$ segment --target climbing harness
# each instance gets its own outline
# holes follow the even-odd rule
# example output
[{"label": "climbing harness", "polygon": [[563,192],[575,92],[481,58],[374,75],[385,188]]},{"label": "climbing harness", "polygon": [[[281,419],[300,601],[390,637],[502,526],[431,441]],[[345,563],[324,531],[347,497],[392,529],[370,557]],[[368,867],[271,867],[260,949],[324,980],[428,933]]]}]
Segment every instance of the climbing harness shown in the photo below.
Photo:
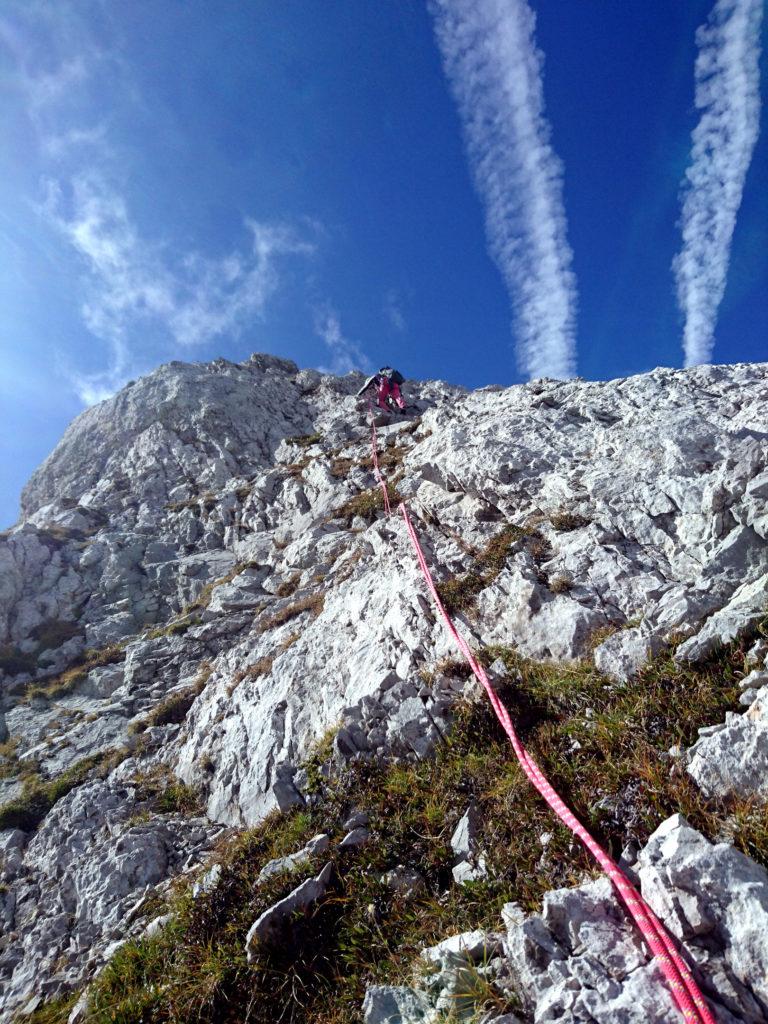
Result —
[{"label": "climbing harness", "polygon": [[[454,625],[440,598],[406,505],[403,501],[399,506],[415,554],[428,589],[447,630],[456,643],[475,676],[485,690],[498,719],[510,741],[521,767],[532,784],[570,831],[580,839],[610,879],[637,925],[671,989],[673,997],[687,1024],[717,1024],[685,961],[677,949],[668,931],[616,863],[574,815],[555,791],[518,736],[508,712],[496,694],[484,669]],[[376,478],[382,489],[386,514],[392,514],[386,483],[378,463],[376,425],[370,398],[372,461]]]}]

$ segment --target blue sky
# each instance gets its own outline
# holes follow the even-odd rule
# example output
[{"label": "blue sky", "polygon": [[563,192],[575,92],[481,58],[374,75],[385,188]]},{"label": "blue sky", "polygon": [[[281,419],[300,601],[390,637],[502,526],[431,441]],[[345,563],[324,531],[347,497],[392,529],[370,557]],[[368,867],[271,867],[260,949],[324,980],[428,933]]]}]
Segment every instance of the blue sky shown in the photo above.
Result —
[{"label": "blue sky", "polygon": [[[409,377],[440,377],[469,386],[516,383],[543,371],[606,379],[707,358],[717,362],[768,359],[768,146],[757,81],[761,0],[720,0],[709,41],[696,32],[712,15],[714,0],[582,0],[439,1],[284,0],[280,3],[188,0],[5,0],[0,9],[0,110],[5,131],[0,164],[0,528],[16,520],[19,489],[83,406],[169,359],[241,358],[263,350],[339,372],[392,362]],[[700,88],[721,59],[709,123],[695,103],[697,58],[709,60]],[[680,189],[693,162],[696,126],[712,166],[698,166],[696,185]],[[759,69],[766,80],[765,18]],[[741,60],[752,77],[728,74]]]}]

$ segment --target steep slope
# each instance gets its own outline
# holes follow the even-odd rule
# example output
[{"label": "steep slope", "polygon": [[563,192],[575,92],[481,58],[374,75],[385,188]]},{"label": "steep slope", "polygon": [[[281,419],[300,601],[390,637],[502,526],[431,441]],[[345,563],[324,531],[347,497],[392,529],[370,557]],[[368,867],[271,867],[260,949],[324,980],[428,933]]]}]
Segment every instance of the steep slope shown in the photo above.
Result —
[{"label": "steep slope", "polygon": [[[3,688],[0,847],[3,874],[0,990],[6,1015],[88,981],[124,939],[141,934],[177,873],[192,873],[235,829],[333,803],[332,791],[355,765],[429,760],[451,732],[472,687],[451,659],[455,656],[430,605],[400,517],[386,518],[372,472],[366,406],[354,398],[360,376],[332,378],[262,354],[243,363],[169,364],[78,417],[24,490],[22,521],[0,540],[0,664]],[[559,685],[577,687],[581,670],[589,674],[589,697],[569,713],[580,721],[601,699],[652,684],[654,664],[712,695],[684,712],[707,730],[684,760],[706,799],[764,800],[768,762],[765,646],[758,638],[768,604],[768,367],[763,364],[655,372],[609,383],[543,381],[470,393],[435,381],[405,386],[418,416],[379,419],[380,456],[394,497],[407,498],[445,599],[472,645],[503,655],[495,671],[527,678],[524,659],[562,667]],[[750,872],[743,920],[751,955],[735,964],[714,926],[690,932],[711,936],[695,956],[718,967],[705,975],[726,1019],[768,1020],[768,995],[761,987],[768,954],[757,907],[768,907],[768,877],[747,858],[708,881],[725,907],[737,873]],[[680,822],[649,843],[640,863],[654,866],[659,912],[676,930],[675,857],[708,841]],[[647,1020],[653,970],[640,977],[625,958],[610,983],[582,977],[583,987],[602,990],[597,1020]],[[512,914],[506,947],[521,1012],[545,1020],[544,958],[514,953],[517,931],[533,927]],[[648,838],[649,830],[632,830],[606,775],[596,819],[612,839]],[[442,986],[385,991],[381,999],[411,999],[426,1020],[455,979]],[[489,855],[481,872],[474,852],[464,861],[514,901],[518,882]],[[577,898],[563,897],[549,931],[585,917]],[[735,714],[733,665],[740,651],[747,712]],[[561,965],[582,954],[571,931],[569,952],[556,935]],[[766,849],[731,830],[729,838],[759,856]],[[574,966],[557,983],[569,992],[583,967]],[[639,718],[651,744],[668,734]],[[365,1009],[370,1021],[378,1019],[374,992]],[[671,1002],[655,1020],[676,1020]],[[566,1001],[562,1019],[582,1019]],[[444,870],[430,884],[446,886]]]}]

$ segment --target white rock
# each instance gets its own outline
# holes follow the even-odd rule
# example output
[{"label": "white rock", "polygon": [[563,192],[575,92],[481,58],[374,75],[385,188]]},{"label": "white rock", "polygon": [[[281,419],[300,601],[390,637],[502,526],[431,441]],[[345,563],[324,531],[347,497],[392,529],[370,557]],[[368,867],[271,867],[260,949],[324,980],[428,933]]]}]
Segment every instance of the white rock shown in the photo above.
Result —
[{"label": "white rock", "polygon": [[432,1024],[438,1020],[438,1012],[431,1007],[427,996],[411,988],[378,985],[368,987],[363,1005],[363,1015],[365,1024]]},{"label": "white rock", "polygon": [[365,844],[370,838],[370,833],[368,829],[363,827],[359,827],[348,832],[339,844],[339,849],[342,850],[350,849],[359,847]]}]

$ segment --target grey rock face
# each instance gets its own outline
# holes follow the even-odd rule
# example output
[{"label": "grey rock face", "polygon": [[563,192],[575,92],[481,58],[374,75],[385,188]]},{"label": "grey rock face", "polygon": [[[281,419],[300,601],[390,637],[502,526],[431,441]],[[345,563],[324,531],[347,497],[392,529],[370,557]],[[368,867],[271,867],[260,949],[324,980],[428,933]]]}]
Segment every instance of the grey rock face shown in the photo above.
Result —
[{"label": "grey rock face", "polygon": [[678,815],[667,820],[653,835],[639,857],[638,870],[643,894],[655,912],[665,920],[674,934],[688,944],[695,956],[697,950],[709,953],[711,959],[700,968],[715,990],[726,998],[726,1006],[737,1019],[761,1021],[768,1017],[768,872],[728,844],[711,844]]},{"label": "grey rock face", "polygon": [[165,879],[200,860],[222,829],[201,818],[183,818],[177,815],[157,816],[148,820],[134,819],[141,809],[128,788],[116,781],[94,781],[75,789],[56,804],[56,813],[49,815],[21,854],[23,833],[16,831],[6,834],[4,868],[5,876],[14,879],[12,925],[18,943],[6,945],[0,956],[3,984],[2,994],[10,1006],[38,991],[42,977],[46,980],[46,991],[52,993],[80,983],[103,961],[107,944],[132,934],[129,917],[138,900]]},{"label": "grey rock face", "polygon": [[460,820],[451,838],[451,846],[456,857],[455,863],[452,870],[454,881],[461,884],[468,881],[475,881],[487,876],[487,869],[484,856],[479,850],[479,838],[480,826],[479,815],[475,804],[471,803]]},{"label": "grey rock face", "polygon": [[431,1007],[426,995],[408,987],[372,986],[367,990],[363,1006],[364,1024],[432,1024],[436,1017],[436,1013]]},{"label": "grey rock face", "polygon": [[[433,614],[402,521],[340,513],[359,492],[374,488],[365,407],[354,399],[360,377],[333,378],[270,356],[255,356],[243,363],[168,364],[77,418],[24,491],[21,523],[0,539],[0,625],[2,712],[16,758],[46,781],[109,748],[135,755],[106,782],[91,781],[54,805],[34,839],[3,851],[10,880],[1,911],[9,929],[0,949],[0,1004],[14,1013],[37,983],[46,993],[88,978],[111,946],[133,928],[130,905],[203,853],[215,823],[245,825],[306,800],[300,765],[317,741],[332,728],[334,760],[427,757],[450,728],[453,702],[475,692],[475,684],[433,669],[455,653]],[[525,529],[498,576],[480,593],[472,619],[458,615],[459,627],[472,646],[499,642],[536,658],[573,659],[586,655],[594,628],[610,625],[619,630],[597,648],[596,663],[607,675],[628,679],[673,635],[686,637],[676,656],[693,661],[756,626],[766,607],[768,503],[768,365],[668,369],[608,383],[538,381],[524,386],[470,393],[440,382],[408,382],[406,390],[422,421],[380,419],[379,443],[404,471],[397,488],[407,497],[437,579],[460,575],[505,522]],[[706,791],[763,794],[763,689],[753,686],[751,709],[699,741],[689,768]],[[156,814],[136,833],[128,775],[160,764],[202,792],[208,823],[172,828]],[[94,650],[116,643],[125,649],[114,663],[85,669],[60,692],[27,700],[23,691],[31,679],[41,686]],[[81,821],[77,794],[94,785],[109,805]],[[53,865],[68,880],[61,898],[39,898]],[[455,866],[463,876],[481,869],[478,850]],[[3,779],[0,800],[19,794],[18,782]]]},{"label": "grey rock face", "polygon": [[259,874],[258,880],[262,881],[274,874],[286,871],[294,871],[306,863],[314,856],[327,850],[330,844],[330,837],[325,834],[318,834],[305,847],[293,854],[271,860],[264,865]]},{"label": "grey rock face", "polygon": [[[422,952],[422,959],[434,966],[432,975],[417,974],[412,988],[370,992],[365,1005],[402,1005],[401,1020],[433,1020],[459,996],[461,1012],[469,1019],[478,1009],[465,994],[478,990],[464,974],[479,970],[500,994],[520,999],[533,1022],[572,1022],[617,1021],[630,1023],[676,1024],[681,1018],[660,971],[641,941],[637,930],[622,907],[607,876],[574,888],[552,891],[545,896],[541,914],[526,915],[516,903],[506,904],[502,913],[507,935],[478,931],[456,935]],[[643,897],[685,946],[718,1022],[758,1024],[768,1019],[765,978],[768,953],[768,874],[728,844],[712,845],[677,815],[661,825],[641,852],[636,867]]]},{"label": "grey rock face", "polygon": [[689,762],[686,769],[706,794],[721,796],[752,796],[764,799],[768,797],[768,689],[764,688],[759,690],[747,711],[743,715],[728,713],[724,723],[711,728],[688,751]]}]

